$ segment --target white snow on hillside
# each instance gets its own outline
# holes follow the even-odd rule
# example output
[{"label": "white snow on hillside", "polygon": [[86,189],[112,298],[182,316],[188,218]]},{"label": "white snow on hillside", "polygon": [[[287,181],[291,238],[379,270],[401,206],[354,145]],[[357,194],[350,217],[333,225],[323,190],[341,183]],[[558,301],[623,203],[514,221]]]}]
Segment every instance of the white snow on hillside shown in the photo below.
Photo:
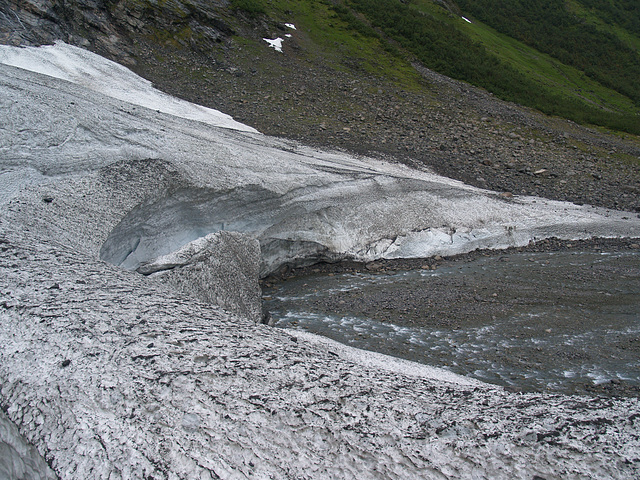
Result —
[{"label": "white snow on hillside", "polygon": [[125,67],[80,48],[59,42],[52,46],[32,47],[15,47],[0,45],[0,63],[6,64],[68,81],[126,102],[191,120],[196,120],[213,126],[258,133],[255,129],[236,121],[230,116],[219,111],[188,102],[166,94],[154,88],[151,82],[140,77]]},{"label": "white snow on hillside", "polygon": [[274,48],[278,52],[282,53],[282,45],[283,39],[279,37],[277,38],[272,40],[267,38],[263,38],[264,41],[268,43],[270,47]]},{"label": "white snow on hillside", "polygon": [[[279,37],[275,39],[263,38],[264,41],[268,43],[270,47],[274,48],[277,52],[283,53],[282,49],[283,39]],[[285,26],[293,30],[297,30],[296,29],[295,25],[290,23],[286,23]],[[283,35],[287,38],[289,38],[293,35],[289,34],[288,34]]]}]

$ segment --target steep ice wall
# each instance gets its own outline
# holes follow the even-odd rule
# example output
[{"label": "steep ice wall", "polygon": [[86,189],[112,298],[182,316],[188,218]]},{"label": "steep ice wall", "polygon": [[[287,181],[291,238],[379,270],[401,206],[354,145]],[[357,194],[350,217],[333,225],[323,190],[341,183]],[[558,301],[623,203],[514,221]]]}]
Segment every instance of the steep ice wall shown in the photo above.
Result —
[{"label": "steep ice wall", "polygon": [[436,369],[421,367],[267,327],[187,294],[182,289],[116,265],[153,270],[172,263],[183,245],[215,231],[238,230],[260,242],[264,272],[304,256],[375,258],[383,256],[419,255],[517,243],[545,236],[638,235],[638,220],[635,216],[529,198],[508,199],[426,173],[387,163],[314,150],[249,132],[236,132],[138,106],[62,80],[0,64],[0,408],[61,478],[398,478],[634,478],[640,474],[640,411],[637,400],[588,398],[541,394],[514,394]]},{"label": "steep ice wall", "polygon": [[173,285],[180,291],[206,303],[217,305],[230,312],[255,322],[262,321],[262,307],[261,290],[259,284],[260,247],[257,241],[248,235],[235,232],[219,231],[200,238],[167,255],[156,258],[155,260],[140,267],[140,272]]},{"label": "steep ice wall", "polygon": [[[129,269],[135,269],[159,255],[164,255],[207,233],[225,230],[249,233],[259,239],[262,250],[262,274],[273,271],[283,264],[304,264],[312,261],[350,258],[366,261],[382,258],[423,257],[461,253],[481,248],[502,248],[525,245],[531,241],[547,237],[582,238],[593,236],[633,236],[638,234],[638,219],[625,214],[536,199],[505,200],[490,192],[472,191],[433,179],[419,178],[389,176],[380,172],[364,175],[344,172],[341,178],[326,178],[323,183],[294,188],[282,193],[261,186],[247,185],[228,190],[181,188],[133,208],[112,231],[101,248],[101,258]],[[314,181],[322,180],[316,171]]]}]

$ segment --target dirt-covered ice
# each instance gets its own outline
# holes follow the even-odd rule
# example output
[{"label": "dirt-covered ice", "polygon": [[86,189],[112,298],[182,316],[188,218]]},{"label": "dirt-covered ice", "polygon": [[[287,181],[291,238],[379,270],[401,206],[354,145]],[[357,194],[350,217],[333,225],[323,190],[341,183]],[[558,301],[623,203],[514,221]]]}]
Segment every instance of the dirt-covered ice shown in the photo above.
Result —
[{"label": "dirt-covered ice", "polygon": [[[39,451],[60,478],[530,478],[629,478],[639,475],[640,441],[638,401],[512,393],[440,372],[370,355],[264,326],[200,300],[172,284],[134,272],[209,234],[229,229],[260,241],[263,274],[288,263],[349,257],[365,260],[453,253],[484,247],[517,246],[542,237],[639,236],[640,223],[635,215],[531,198],[508,198],[399,165],[332,152],[322,152],[252,132],[232,130],[110,96],[109,92],[12,66],[0,65],[0,405],[20,432]],[[60,45],[57,56],[68,67],[71,58],[100,66],[99,75],[109,76],[108,62]]]}]

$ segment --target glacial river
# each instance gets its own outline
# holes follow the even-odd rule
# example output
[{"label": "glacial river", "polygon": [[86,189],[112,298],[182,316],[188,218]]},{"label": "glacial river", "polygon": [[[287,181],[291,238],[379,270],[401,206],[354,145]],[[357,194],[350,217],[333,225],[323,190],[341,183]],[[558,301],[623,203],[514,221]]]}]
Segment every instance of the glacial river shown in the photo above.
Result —
[{"label": "glacial river", "polygon": [[[380,352],[447,369],[484,381],[527,391],[547,391],[574,393],[587,385],[596,385],[613,380],[640,387],[640,251],[620,252],[562,252],[483,257],[469,262],[445,262],[435,270],[425,269],[379,273],[318,274],[291,279],[264,291],[267,306],[279,327],[310,331],[358,348]],[[451,302],[451,310],[434,307],[439,302]],[[452,297],[447,286],[455,289],[464,296]],[[459,319],[459,311],[466,311],[464,320]],[[424,293],[435,293],[435,300]]]}]

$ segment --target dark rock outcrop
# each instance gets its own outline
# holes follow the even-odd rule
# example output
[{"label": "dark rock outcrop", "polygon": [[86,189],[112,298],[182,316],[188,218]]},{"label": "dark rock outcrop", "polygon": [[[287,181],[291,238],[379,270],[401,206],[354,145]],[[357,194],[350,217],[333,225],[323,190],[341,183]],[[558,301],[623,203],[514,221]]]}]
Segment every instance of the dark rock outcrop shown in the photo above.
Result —
[{"label": "dark rock outcrop", "polygon": [[209,50],[235,32],[222,18],[227,2],[183,1],[174,0],[167,2],[122,0],[113,2],[104,0],[0,0],[0,43],[17,46],[51,44],[58,40],[86,48],[127,65],[136,64],[134,46],[140,38],[149,38],[156,42],[177,45],[199,51]]}]

